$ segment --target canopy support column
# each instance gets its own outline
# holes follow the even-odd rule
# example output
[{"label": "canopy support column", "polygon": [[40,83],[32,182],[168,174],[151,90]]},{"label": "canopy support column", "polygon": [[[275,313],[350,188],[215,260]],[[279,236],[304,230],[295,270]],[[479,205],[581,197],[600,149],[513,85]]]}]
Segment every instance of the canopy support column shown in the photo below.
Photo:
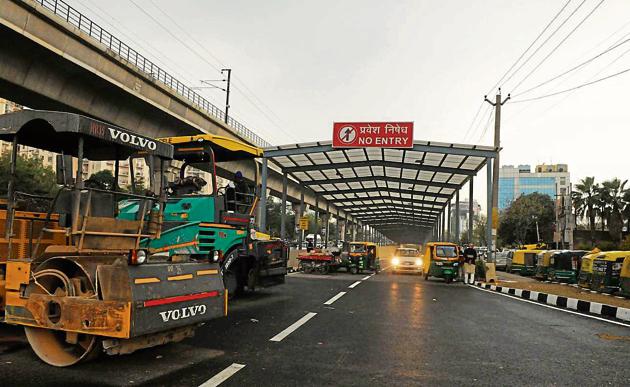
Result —
[{"label": "canopy support column", "polygon": [[329,237],[330,219],[330,205],[328,201],[327,200],[326,209],[326,218],[325,237],[325,248],[328,248]]},{"label": "canopy support column", "polygon": [[452,213],[451,209],[452,205],[452,201],[449,197],[447,208],[447,230],[446,241],[451,242],[451,236],[452,226],[451,228],[452,222]]},{"label": "canopy support column", "polygon": [[474,213],[473,203],[474,193],[474,186],[473,182],[475,177],[471,176],[469,182],[469,191],[468,214],[468,239],[469,243],[472,243],[473,234],[473,230],[474,224],[473,225]]},{"label": "canopy support column", "polygon": [[266,234],[266,229],[267,195],[267,189],[268,167],[268,159],[263,157],[262,164],[261,189],[260,196],[260,207],[259,212],[260,216],[259,223],[260,231]]},{"label": "canopy support column", "polygon": [[315,229],[313,247],[317,247],[318,238],[320,233],[319,218],[319,196],[315,196]]},{"label": "canopy support column", "polygon": [[492,169],[491,158],[487,158],[487,165],[486,163],[487,171],[487,217],[486,234],[488,257],[487,255],[488,261],[491,261],[493,248],[492,243],[492,186],[493,178]]},{"label": "canopy support column", "polygon": [[[303,185],[301,188],[300,198],[299,217],[299,218],[303,218],[305,209],[304,196],[304,191],[305,189]],[[298,250],[302,249],[302,247],[304,236],[304,230],[300,230],[298,238],[299,243],[298,246]]]},{"label": "canopy support column", "polygon": [[283,172],[282,187],[281,220],[281,224],[280,237],[283,241],[287,239],[286,234],[286,219],[287,189],[288,181],[286,172]]},{"label": "canopy support column", "polygon": [[458,244],[460,243],[460,194],[459,190],[456,191],[455,204],[455,240],[454,242]]}]

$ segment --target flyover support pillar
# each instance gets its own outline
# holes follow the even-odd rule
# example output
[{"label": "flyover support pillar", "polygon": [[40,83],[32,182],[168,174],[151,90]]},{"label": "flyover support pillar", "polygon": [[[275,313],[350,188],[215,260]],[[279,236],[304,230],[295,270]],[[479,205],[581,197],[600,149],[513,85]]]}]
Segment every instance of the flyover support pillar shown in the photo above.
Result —
[{"label": "flyover support pillar", "polygon": [[281,212],[280,237],[281,240],[287,240],[286,223],[286,219],[287,189],[288,181],[286,172],[283,173],[282,184]]}]

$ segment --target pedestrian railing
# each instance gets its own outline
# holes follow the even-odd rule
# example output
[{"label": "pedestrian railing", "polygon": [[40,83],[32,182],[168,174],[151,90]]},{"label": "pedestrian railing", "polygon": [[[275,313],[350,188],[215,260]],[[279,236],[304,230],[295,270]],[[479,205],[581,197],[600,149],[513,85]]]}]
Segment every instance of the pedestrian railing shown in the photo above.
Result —
[{"label": "pedestrian railing", "polygon": [[[170,88],[177,94],[187,99],[194,105],[220,121],[224,121],[225,113],[206,99],[164,70],[94,22],[62,0],[34,0],[38,3],[58,16],[107,47],[113,54],[117,55],[119,59],[131,64],[154,80],[159,82]],[[267,147],[271,145],[262,138],[239,122],[228,116],[227,124],[234,132],[257,146]]]}]

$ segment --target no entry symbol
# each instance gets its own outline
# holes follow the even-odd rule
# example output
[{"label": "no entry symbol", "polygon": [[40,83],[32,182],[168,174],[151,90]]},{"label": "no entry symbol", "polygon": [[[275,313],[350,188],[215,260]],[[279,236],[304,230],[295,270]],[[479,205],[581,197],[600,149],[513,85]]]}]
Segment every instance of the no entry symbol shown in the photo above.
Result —
[{"label": "no entry symbol", "polygon": [[339,132],[339,138],[342,142],[346,144],[350,144],[354,142],[354,141],[357,136],[357,132],[355,128],[351,126],[344,126]]}]

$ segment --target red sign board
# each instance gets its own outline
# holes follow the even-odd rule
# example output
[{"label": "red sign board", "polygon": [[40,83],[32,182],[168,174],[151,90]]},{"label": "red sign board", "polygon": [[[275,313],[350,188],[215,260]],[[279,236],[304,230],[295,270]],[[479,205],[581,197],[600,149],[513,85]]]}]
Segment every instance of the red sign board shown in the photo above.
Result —
[{"label": "red sign board", "polygon": [[413,148],[413,122],[334,122],[333,139],[333,148],[362,148],[366,147],[387,148]]}]

